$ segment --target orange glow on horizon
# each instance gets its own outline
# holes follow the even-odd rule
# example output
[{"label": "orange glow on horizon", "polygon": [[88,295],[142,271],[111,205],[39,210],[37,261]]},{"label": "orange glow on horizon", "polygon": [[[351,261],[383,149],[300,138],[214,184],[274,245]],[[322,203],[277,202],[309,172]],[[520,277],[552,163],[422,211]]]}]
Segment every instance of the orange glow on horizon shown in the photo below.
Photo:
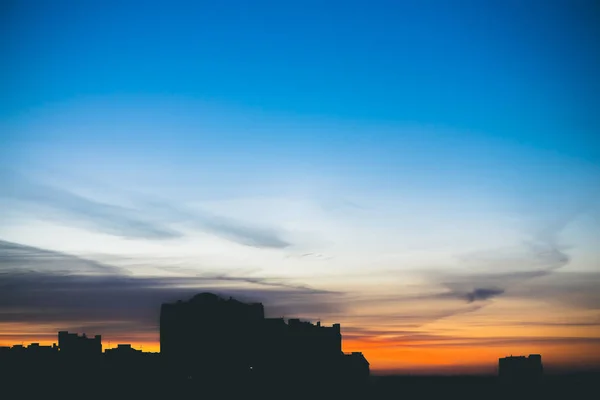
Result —
[{"label": "orange glow on horizon", "polygon": [[481,345],[476,344],[462,346],[442,345],[422,343],[418,345],[403,343],[399,341],[382,341],[378,342],[346,339],[343,343],[344,352],[361,351],[370,363],[372,372],[379,373],[403,373],[426,374],[431,373],[454,374],[496,374],[498,359],[510,355],[518,355],[541,354],[546,369],[550,371],[570,368],[583,369],[600,366],[600,344],[572,344],[564,343],[558,344],[548,343],[544,344],[528,343],[526,337],[521,343],[497,346]]},{"label": "orange glow on horizon", "polygon": [[[548,371],[571,368],[582,369],[600,366],[600,344],[591,344],[563,343],[559,344],[547,343],[543,344],[527,343],[525,338],[522,343],[498,346],[480,345],[476,344],[455,346],[431,343],[404,343],[398,340],[357,340],[349,338],[343,340],[343,352],[359,351],[363,353],[370,363],[372,373],[377,374],[496,374],[498,358],[510,355],[525,355],[537,353],[542,354],[544,365]],[[131,344],[133,348],[149,352],[160,352],[160,343],[155,340],[142,341],[136,340],[130,341],[123,338],[113,338],[105,337],[103,341],[103,350],[114,348],[123,343]],[[42,345],[51,345],[57,342],[57,338],[51,339],[47,336],[37,338],[32,336],[24,337],[22,341],[7,340],[0,335],[0,346],[10,346],[22,343],[26,346],[33,342]]]}]

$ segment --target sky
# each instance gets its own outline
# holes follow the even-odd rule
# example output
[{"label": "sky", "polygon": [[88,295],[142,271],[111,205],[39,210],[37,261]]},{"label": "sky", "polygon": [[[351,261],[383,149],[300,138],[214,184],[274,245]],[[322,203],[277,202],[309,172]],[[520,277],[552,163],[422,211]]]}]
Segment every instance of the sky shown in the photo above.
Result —
[{"label": "sky", "polygon": [[168,2],[11,0],[0,5],[0,345],[55,342],[58,329],[102,335],[105,349],[122,342],[158,352],[158,315],[161,302],[186,299],[203,290],[265,304],[266,315],[342,324],[343,351],[363,351],[375,373],[495,373],[498,356],[541,353],[547,370],[600,368],[600,77],[600,9],[595,1],[291,1]]}]

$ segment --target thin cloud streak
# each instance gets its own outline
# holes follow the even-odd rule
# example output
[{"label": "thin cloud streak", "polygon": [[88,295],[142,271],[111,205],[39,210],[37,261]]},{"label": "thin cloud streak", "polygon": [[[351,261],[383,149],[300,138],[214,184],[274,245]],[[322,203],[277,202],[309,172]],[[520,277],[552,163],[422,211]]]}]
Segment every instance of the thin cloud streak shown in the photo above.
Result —
[{"label": "thin cloud streak", "polygon": [[475,301],[486,300],[499,296],[504,293],[503,289],[478,288],[477,288],[474,290],[466,294],[466,298],[467,302],[471,303]]},{"label": "thin cloud streak", "polygon": [[171,223],[176,223],[206,232],[242,245],[260,248],[282,249],[291,246],[291,243],[283,238],[284,233],[274,228],[259,226],[255,224],[244,223],[234,219],[216,215],[200,210],[189,210],[182,206],[176,206],[171,203],[155,200],[150,201],[146,200],[138,202],[139,206],[147,213],[151,213]]},{"label": "thin cloud streak", "polygon": [[[62,324],[60,329],[87,326],[100,326],[109,321],[111,333],[119,331],[122,335],[155,329],[158,319],[158,311],[162,302],[186,299],[200,292],[208,291],[249,301],[264,301],[268,314],[276,315],[298,313],[305,314],[339,312],[344,310],[343,293],[332,292],[273,278],[250,276],[230,276],[225,274],[205,272],[201,274],[164,277],[137,277],[122,274],[118,268],[58,252],[54,252],[4,241],[0,241],[0,324],[14,323],[31,324]],[[47,268],[47,260],[57,260],[61,268]]]},{"label": "thin cloud streak", "polygon": [[33,211],[44,217],[50,216],[64,221],[96,230],[100,232],[122,237],[140,239],[171,239],[181,237],[180,233],[161,224],[144,217],[136,210],[101,202],[78,195],[69,191],[47,185],[33,182],[22,176],[12,176],[9,183],[1,186],[0,196],[28,204],[33,207]]},{"label": "thin cloud streak", "polygon": [[32,271],[44,271],[47,273],[64,271],[76,271],[80,274],[91,273],[125,273],[122,269],[108,264],[56,251],[53,251],[2,240],[0,238],[0,274],[10,270],[23,272]]},{"label": "thin cloud streak", "polygon": [[70,224],[74,224],[109,234],[126,238],[160,240],[180,238],[184,235],[181,231],[171,228],[176,224],[180,224],[247,246],[262,248],[283,249],[291,245],[277,229],[251,224],[201,211],[190,211],[165,202],[150,200],[139,201],[136,208],[128,208],[91,199],[60,188],[35,182],[21,175],[1,171],[5,182],[10,182],[0,187],[0,196],[33,206],[33,211],[44,217],[53,217]]},{"label": "thin cloud streak", "polygon": [[[463,298],[469,303],[488,300],[502,296],[512,287],[520,285],[531,279],[544,277],[554,273],[569,264],[571,258],[563,252],[555,242],[546,237],[535,242],[528,242],[518,251],[514,252],[508,251],[492,251],[466,255],[459,258],[464,264],[473,266],[476,272],[468,273],[441,273],[441,285],[451,290],[441,297],[454,298]],[[506,266],[512,266],[516,264],[519,269],[506,271]],[[430,277],[434,279],[440,279],[434,276]]]}]

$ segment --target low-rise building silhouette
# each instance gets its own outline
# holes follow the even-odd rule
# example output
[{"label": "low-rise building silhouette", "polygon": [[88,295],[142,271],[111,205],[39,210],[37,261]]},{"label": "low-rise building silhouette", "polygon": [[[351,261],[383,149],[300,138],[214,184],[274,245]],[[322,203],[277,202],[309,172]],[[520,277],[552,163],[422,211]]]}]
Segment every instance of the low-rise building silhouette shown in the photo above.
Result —
[{"label": "low-rise building silhouette", "polygon": [[130,345],[132,344],[118,344],[116,348],[107,349],[105,350],[105,354],[114,355],[137,355],[142,353],[142,350],[135,349]]},{"label": "low-rise building silhouette", "polygon": [[543,375],[543,368],[541,355],[537,354],[532,354],[527,357],[525,356],[512,356],[501,358],[499,360],[499,377],[504,379],[511,380],[517,379],[520,380],[536,379]]},{"label": "low-rise building silhouette", "polygon": [[67,331],[60,331],[58,334],[58,348],[62,355],[84,358],[102,355],[102,348],[101,335],[96,335],[92,338],[88,338],[85,333],[80,336],[76,333],[70,333]]}]

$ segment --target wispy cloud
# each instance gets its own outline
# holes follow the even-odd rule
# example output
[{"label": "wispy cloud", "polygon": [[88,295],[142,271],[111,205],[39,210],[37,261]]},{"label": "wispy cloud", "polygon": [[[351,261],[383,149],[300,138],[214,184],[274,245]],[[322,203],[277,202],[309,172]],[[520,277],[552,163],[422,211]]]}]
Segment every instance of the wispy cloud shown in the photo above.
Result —
[{"label": "wispy cloud", "polygon": [[145,217],[137,210],[94,200],[57,187],[34,182],[22,176],[11,176],[9,182],[6,178],[0,190],[0,196],[29,204],[39,216],[59,218],[65,222],[94,229],[101,232],[129,238],[156,239],[168,239],[180,237],[180,233],[163,224]]},{"label": "wispy cloud", "polygon": [[449,289],[446,298],[464,298],[467,302],[486,301],[504,295],[510,288],[521,285],[532,279],[547,276],[568,265],[570,258],[556,242],[555,236],[547,232],[547,235],[540,236],[535,240],[526,242],[520,247],[509,249],[500,249],[468,254],[458,257],[461,264],[470,269],[460,272],[444,272],[436,274],[431,274],[431,279],[439,281],[441,285]]},{"label": "wispy cloud", "polygon": [[190,210],[183,206],[170,203],[165,201],[151,200],[138,201],[140,208],[172,223],[177,223],[212,234],[243,245],[254,247],[280,249],[288,247],[292,244],[284,238],[284,234],[280,230],[270,227],[261,226],[256,223],[252,223],[244,222],[234,219],[216,215],[208,212],[196,209]]},{"label": "wispy cloud", "polygon": [[6,241],[0,239],[0,274],[8,271],[33,272],[58,273],[75,272],[80,274],[117,273],[124,273],[122,269],[108,264],[63,253],[20,244]]},{"label": "wispy cloud", "polygon": [[241,244],[254,247],[279,249],[289,247],[290,243],[283,239],[280,233],[273,229],[255,226],[251,226],[228,218],[206,215],[197,215],[194,220],[197,226],[202,229],[217,235]]},{"label": "wispy cloud", "polygon": [[[440,300],[438,296],[397,296],[386,299],[380,298],[367,305],[374,308],[369,311],[347,317],[350,326],[359,327],[374,326],[386,328],[389,335],[399,331],[413,331],[434,322],[459,315],[473,313],[483,308],[485,304],[470,304],[463,301],[455,301],[452,305]],[[370,298],[359,299],[346,294],[345,299],[349,304],[365,306],[364,301],[368,302]],[[392,302],[397,307],[386,307],[386,302]],[[345,315],[332,314],[331,318],[341,318]],[[377,307],[385,306],[382,310]],[[370,328],[361,328],[365,331]]]},{"label": "wispy cloud", "polygon": [[559,305],[580,309],[596,310],[600,313],[600,291],[597,290],[600,285],[600,271],[596,272],[583,272],[561,271],[538,280],[530,282],[526,285],[515,287],[511,289],[510,294],[512,297],[522,299],[542,299],[547,302],[550,306]]},{"label": "wispy cloud", "polygon": [[471,303],[475,301],[482,300],[487,300],[500,295],[504,293],[504,289],[482,288],[477,288],[465,295],[467,302]]},{"label": "wispy cloud", "polygon": [[292,245],[283,237],[283,233],[277,229],[197,210],[192,211],[165,201],[146,198],[142,201],[135,201],[136,207],[125,207],[95,200],[58,187],[36,182],[22,175],[1,171],[4,184],[0,186],[0,196],[28,204],[32,211],[43,217],[60,219],[61,223],[73,224],[117,236],[139,239],[169,239],[181,237],[184,233],[172,227],[177,225],[212,234],[239,244],[260,248],[282,249]]},{"label": "wispy cloud", "polygon": [[[344,308],[343,294],[321,290],[275,278],[248,276],[234,276],[216,273],[188,274],[181,270],[179,276],[161,277],[137,277],[122,274],[119,268],[67,254],[1,241],[0,246],[0,323],[51,324],[52,328],[69,329],[76,327],[109,325],[112,332],[119,331],[120,335],[136,334],[156,327],[161,302],[189,298],[201,291],[209,291],[225,296],[233,296],[242,300],[263,301],[269,315],[290,315],[294,313],[327,313],[334,309],[339,312]],[[59,268],[47,268],[48,261],[63,266]]]},{"label": "wispy cloud", "polygon": [[486,346],[503,347],[513,345],[524,345],[541,344],[554,345],[559,344],[576,345],[591,344],[596,346],[600,346],[600,338],[590,337],[500,337],[486,337],[482,338],[458,337],[438,335],[406,335],[396,339],[397,343],[394,345],[405,347],[425,347],[429,348],[436,347],[461,347],[472,348],[478,346]]},{"label": "wispy cloud", "polygon": [[308,259],[321,261],[325,261],[334,259],[334,256],[324,254],[320,253],[309,252],[309,253],[294,254],[290,254],[285,257],[286,258],[304,259],[304,260]]},{"label": "wispy cloud", "polygon": [[198,270],[172,266],[170,267],[159,267],[160,269],[171,272],[178,272],[180,276],[184,276],[188,279],[199,279],[207,281],[242,282],[259,285],[289,289],[308,290],[315,294],[338,293],[334,291],[315,289],[309,286],[290,282],[280,278],[249,276],[243,276],[230,274],[210,272],[198,272]]}]

